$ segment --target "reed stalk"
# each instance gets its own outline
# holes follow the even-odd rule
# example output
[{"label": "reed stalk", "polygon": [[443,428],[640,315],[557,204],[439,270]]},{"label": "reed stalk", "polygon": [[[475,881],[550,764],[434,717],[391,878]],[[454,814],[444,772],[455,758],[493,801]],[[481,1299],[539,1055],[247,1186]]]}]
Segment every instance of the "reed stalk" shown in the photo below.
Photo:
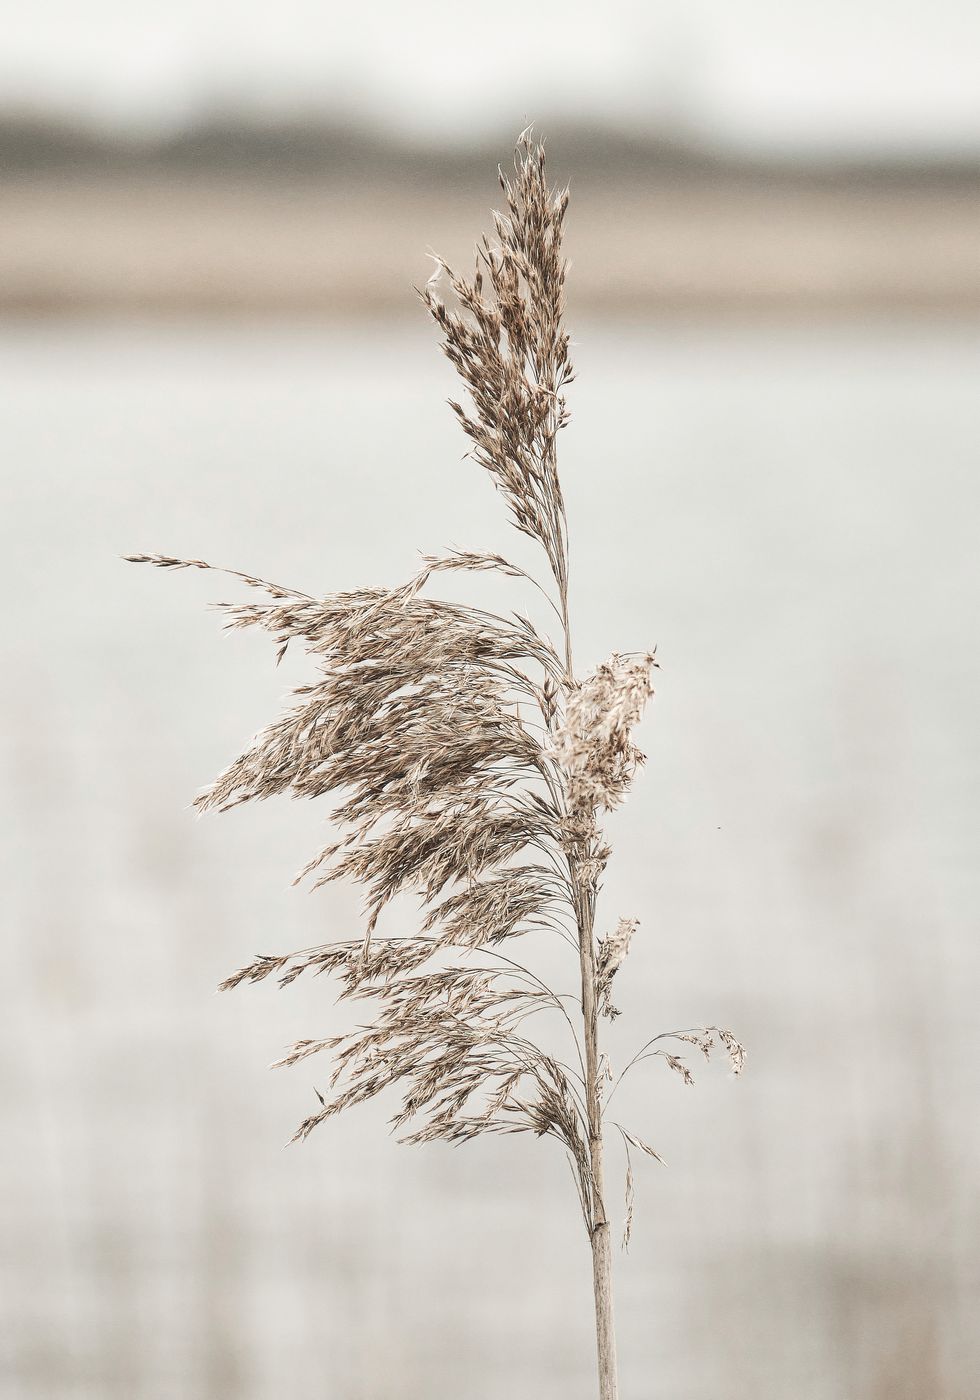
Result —
[{"label": "reed stalk", "polygon": [[[319,598],[240,572],[224,570],[263,600],[222,605],[229,629],[261,628],[275,639],[279,657],[298,643],[313,661],[314,677],[195,802],[199,810],[221,810],[279,793],[331,800],[336,839],[313,857],[296,879],[352,880],[364,890],[364,926],[356,935],[290,953],[260,955],[222,983],[223,990],[273,977],[284,987],[306,972],[336,977],[342,998],[370,1003],[372,1019],[350,1033],[296,1041],[278,1063],[291,1066],[326,1051],[334,1057],[329,1091],[293,1134],[300,1140],[337,1113],[391,1089],[402,1095],[391,1122],[406,1142],[461,1142],[486,1134],[530,1133],[556,1141],[569,1160],[592,1256],[600,1400],[618,1398],[611,1233],[604,1166],[610,1130],[619,1136],[626,1167],[626,1245],[633,1217],[633,1151],[663,1160],[642,1138],[609,1115],[612,1098],[624,1075],[655,1058],[692,1083],[682,1051],[692,1045],[707,1058],[720,1043],[738,1074],[744,1054],[731,1032],[708,1026],[656,1034],[642,1045],[615,1078],[601,1039],[603,1022],[619,1016],[610,995],[639,923],[622,917],[611,932],[595,936],[597,900],[609,854],[600,818],[622,802],[644,757],[630,737],[652,694],[653,651],[613,655],[582,679],[574,674],[569,598],[568,528],[557,464],[557,436],[569,420],[564,393],[573,376],[564,313],[566,271],[561,245],[569,191],[547,185],[544,149],[525,131],[517,144],[513,174],[500,176],[505,211],[493,214],[494,235],[481,240],[472,279],[457,275],[441,258],[419,295],[467,392],[468,406],[451,400],[475,461],[489,473],[516,527],[543,555],[544,579],[496,554],[452,552],[424,558],[420,572],[399,589],[363,589]],[[529,619],[428,597],[432,577],[458,571],[490,571],[518,579],[547,601],[562,630],[557,645]],[[534,931],[567,945],[577,964],[577,993],[561,994],[511,953],[515,942]],[[394,896],[414,889],[421,903],[416,933],[385,932],[378,925]],[[565,1060],[544,1050],[526,1023],[547,1011],[570,1041]],[[127,558],[167,569],[212,569],[204,560],[141,553]]]}]

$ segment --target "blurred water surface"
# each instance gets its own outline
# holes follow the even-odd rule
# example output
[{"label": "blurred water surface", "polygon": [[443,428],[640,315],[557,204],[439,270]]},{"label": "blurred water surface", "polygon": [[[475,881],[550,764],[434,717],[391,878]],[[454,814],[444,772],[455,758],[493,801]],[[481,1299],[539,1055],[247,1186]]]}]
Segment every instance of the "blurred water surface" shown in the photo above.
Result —
[{"label": "blurred water surface", "polygon": [[[201,604],[236,592],[213,578],[130,569],[117,556],[139,548],[201,556],[319,592],[407,577],[419,550],[451,544],[533,557],[509,539],[501,507],[442,403],[452,382],[426,328],[51,324],[9,325],[0,335],[4,616],[0,838],[6,927],[0,1039],[0,1394],[13,1400],[437,1400],[584,1400],[593,1394],[589,1255],[564,1163],[546,1144],[524,1141],[404,1150],[384,1135],[387,1104],[374,1104],[281,1151],[327,1071],[317,1063],[272,1076],[263,1068],[287,1042],[335,1023],[324,982],[211,995],[217,980],[253,954],[303,946],[359,927],[352,894],[290,892],[287,883],[322,834],[322,813],[283,803],[197,823],[186,804],[305,673],[298,660],[277,671],[261,637],[223,635]],[[651,757],[630,805],[618,816],[601,922],[634,913],[643,921],[618,998],[614,1059],[657,1030],[707,1021],[733,1025],[751,1052],[743,1079],[701,1065],[694,1090],[657,1064],[623,1093],[622,1117],[664,1153],[670,1169],[640,1164],[635,1238],[616,1279],[624,1396],[698,1400],[967,1400],[980,1390],[977,1066],[977,561],[980,338],[973,326],[882,322],[806,328],[703,325],[581,326],[563,468],[571,522],[578,665],[585,670],[613,649],[658,644],[663,668],[641,741]]]}]

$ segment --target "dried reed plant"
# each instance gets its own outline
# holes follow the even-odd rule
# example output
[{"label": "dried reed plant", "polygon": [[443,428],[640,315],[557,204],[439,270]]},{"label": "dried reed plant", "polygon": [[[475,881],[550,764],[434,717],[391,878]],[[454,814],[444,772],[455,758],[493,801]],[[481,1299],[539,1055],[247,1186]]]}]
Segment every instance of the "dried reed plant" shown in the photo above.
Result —
[{"label": "dried reed plant", "polygon": [[[518,141],[513,176],[499,175],[506,211],[493,214],[494,236],[482,239],[472,280],[456,274],[441,258],[420,296],[466,389],[470,404],[450,403],[472,445],[469,453],[491,475],[516,528],[544,551],[546,583],[495,554],[453,552],[425,559],[418,575],[395,590],[369,589],[316,598],[247,574],[224,571],[265,596],[262,601],[222,605],[229,629],[259,627],[273,636],[280,656],[299,642],[314,661],[317,675],[195,802],[201,812],[276,795],[334,798],[335,840],[316,854],[298,878],[355,881],[366,892],[363,936],[282,955],[259,957],[223,982],[223,989],[275,977],[284,988],[305,972],[334,974],[344,998],[371,1003],[371,1020],[353,1033],[297,1042],[279,1063],[290,1066],[326,1050],[334,1055],[330,1093],[295,1131],[302,1140],[334,1114],[392,1088],[402,1096],[392,1121],[407,1142],[462,1142],[483,1134],[530,1133],[555,1140],[568,1156],[592,1253],[600,1400],[617,1397],[611,1245],[604,1156],[607,1131],[617,1132],[626,1154],[627,1243],[632,1222],[633,1152],[660,1157],[637,1133],[609,1116],[610,1099],[625,1074],[655,1056],[691,1083],[681,1051],[691,1045],[706,1056],[720,1043],[737,1075],[744,1053],[730,1032],[711,1027],[661,1033],[648,1040],[615,1078],[600,1044],[600,1019],[618,1016],[611,994],[639,923],[625,917],[602,939],[595,935],[596,902],[609,853],[599,818],[623,801],[643,756],[630,737],[652,692],[653,653],[615,654],[582,680],[573,672],[566,513],[556,463],[557,436],[568,420],[564,391],[573,376],[563,318],[566,272],[561,243],[569,191],[548,188],[544,149],[525,132]],[[487,570],[522,579],[545,594],[561,627],[558,646],[526,618],[430,598],[424,591],[438,572]],[[576,995],[561,995],[512,954],[518,939],[534,931],[566,942],[577,963]],[[419,893],[421,926],[413,936],[381,935],[377,923],[388,902],[405,890]],[[572,1051],[564,1061],[540,1047],[526,1024],[546,1009],[560,1017]],[[169,569],[212,568],[202,560],[140,554],[129,559]]]}]

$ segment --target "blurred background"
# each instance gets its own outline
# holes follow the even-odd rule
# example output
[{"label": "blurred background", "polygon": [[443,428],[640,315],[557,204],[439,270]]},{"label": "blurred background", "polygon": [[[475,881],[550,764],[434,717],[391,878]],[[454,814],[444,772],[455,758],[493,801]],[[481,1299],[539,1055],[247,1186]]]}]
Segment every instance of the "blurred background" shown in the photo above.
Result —
[{"label": "blurred background", "polygon": [[0,821],[5,940],[0,1022],[0,1394],[4,1400],[504,1400],[594,1396],[590,1259],[563,1161],[536,1141],[402,1149],[384,1134],[389,1105],[375,1103],[281,1151],[328,1072],[319,1062],[268,1075],[284,1044],[337,1024],[325,982],[212,995],[217,981],[256,953],[286,951],[360,928],[351,892],[300,893],[288,882],[321,838],[324,813],[282,803],[197,822],[187,804],[307,673],[251,636],[223,636],[204,604],[235,593],[207,577],[131,570],[118,555],[154,549],[252,570],[316,593],[406,579],[421,548],[519,549],[443,403],[454,383],[411,289],[430,274],[430,246],[464,267],[498,197],[495,173],[527,121],[546,136],[553,179],[571,182],[569,311],[578,370],[561,460],[571,523],[578,663],[657,643],[663,671],[640,741],[651,762],[617,818],[601,921],[640,916],[611,1042],[619,1063],[653,1031],[708,1022],[733,1026],[750,1051],[742,1079],[702,1065],[692,1089],[664,1068],[624,1090],[628,1120],[671,1164],[638,1164],[636,1228],[617,1277],[623,1397],[721,1400],[972,1400],[980,1391],[980,1073],[977,1066],[978,486],[980,333],[980,9],[964,0],[883,7],[869,0],[497,5],[489,13],[445,4],[339,6],[49,0],[4,11],[0,52],[0,558],[5,575]]}]

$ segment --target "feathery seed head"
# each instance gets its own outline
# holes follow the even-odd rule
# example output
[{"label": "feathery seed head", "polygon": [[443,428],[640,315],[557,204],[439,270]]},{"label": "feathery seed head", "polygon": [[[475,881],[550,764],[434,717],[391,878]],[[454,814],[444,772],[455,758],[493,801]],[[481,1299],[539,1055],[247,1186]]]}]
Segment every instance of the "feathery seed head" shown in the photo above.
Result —
[{"label": "feathery seed head", "polygon": [[[573,677],[569,621],[567,525],[556,461],[556,436],[569,420],[563,390],[573,377],[563,320],[566,267],[561,245],[569,192],[548,187],[543,147],[522,134],[512,175],[500,175],[506,208],[493,216],[495,236],[480,243],[473,280],[459,276],[441,259],[419,294],[463,383],[469,406],[452,403],[477,462],[488,471],[517,528],[543,548],[553,578],[545,585],[498,554],[456,551],[423,558],[420,572],[399,589],[359,589],[319,598],[238,571],[222,571],[265,596],[259,601],[220,605],[228,629],[260,628],[273,638],[279,660],[291,645],[305,649],[313,672],[285,707],[195,801],[199,810],[224,809],[279,794],[331,800],[335,837],[301,871],[318,885],[343,878],[360,885],[365,897],[363,935],[288,954],[260,956],[221,983],[225,989],[274,977],[283,988],[307,972],[336,978],[342,999],[371,1003],[374,1018],[351,1034],[298,1040],[278,1063],[291,1066],[325,1050],[334,1054],[330,1090],[294,1134],[301,1139],[332,1115],[394,1087],[402,1095],[392,1126],[412,1129],[404,1140],[463,1142],[481,1134],[528,1132],[558,1140],[569,1156],[586,1227],[592,1237],[607,1223],[601,1181],[602,1092],[613,1080],[608,1058],[596,1051],[596,1010],[614,1017],[610,987],[628,952],[638,921],[625,918],[596,946],[593,934],[596,895],[610,852],[598,833],[597,812],[621,804],[642,756],[630,738],[650,696],[654,653],[613,655],[581,683]],[[424,592],[434,576],[487,570],[527,581],[543,595],[563,626],[563,653],[527,619],[431,598]],[[580,974],[582,1022],[577,1029],[561,996],[501,949],[533,930],[571,943]],[[562,1017],[573,1038],[572,1064],[555,1059],[524,1033],[525,1022],[545,1009]],[[413,890],[421,903],[421,929],[410,936],[380,935],[377,923],[392,899]],[[730,1032],[711,1029],[670,1033],[709,1054],[716,1033],[739,1074],[745,1053]],[[130,559],[169,570],[212,568],[205,560],[134,554]],[[649,1043],[627,1067],[658,1054],[690,1082],[683,1060]],[[657,1156],[642,1140],[618,1125],[625,1147]]]}]

